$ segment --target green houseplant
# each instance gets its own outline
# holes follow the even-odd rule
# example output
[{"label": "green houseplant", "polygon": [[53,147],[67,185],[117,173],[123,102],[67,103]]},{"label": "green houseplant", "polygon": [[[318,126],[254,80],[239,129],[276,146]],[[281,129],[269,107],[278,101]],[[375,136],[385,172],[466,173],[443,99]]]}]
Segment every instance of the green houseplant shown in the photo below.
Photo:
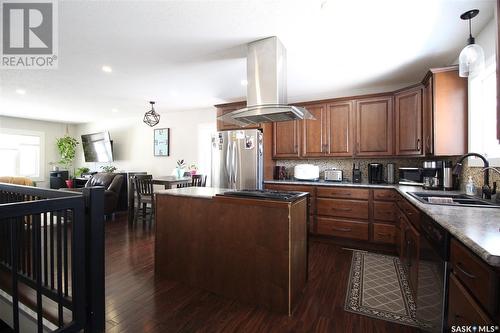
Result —
[{"label": "green houseplant", "polygon": [[101,170],[104,172],[108,173],[112,173],[118,169],[114,166],[111,165],[107,166],[101,166]]},{"label": "green houseplant", "polygon": [[67,184],[68,188],[73,188],[73,182],[72,177],[73,173],[71,169],[76,155],[76,148],[79,143],[76,139],[66,134],[65,136],[56,139],[56,145],[59,153],[61,157],[59,164],[63,165],[68,171],[69,177]]},{"label": "green houseplant", "polygon": [[77,168],[75,172],[75,177],[79,177],[83,174],[87,173],[91,170],[89,168],[85,167],[79,167],[81,168]]}]

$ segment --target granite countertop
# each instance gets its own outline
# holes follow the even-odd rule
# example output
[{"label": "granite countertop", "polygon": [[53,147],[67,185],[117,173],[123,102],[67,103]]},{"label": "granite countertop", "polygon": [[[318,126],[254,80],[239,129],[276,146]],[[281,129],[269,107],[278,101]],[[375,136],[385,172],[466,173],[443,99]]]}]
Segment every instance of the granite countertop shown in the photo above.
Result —
[{"label": "granite countertop", "polygon": [[182,188],[178,188],[170,189],[155,191],[155,194],[160,195],[166,195],[181,196],[201,198],[205,198],[209,199],[217,195],[223,194],[224,192],[231,191],[231,189],[218,188],[210,187],[186,187]]},{"label": "granite countertop", "polygon": [[492,266],[500,267],[500,208],[494,208],[488,207],[482,208],[427,204],[419,201],[408,193],[415,192],[458,193],[457,192],[429,191],[417,186],[410,186],[394,184],[376,184],[358,183],[314,181],[302,181],[286,180],[284,181],[266,181],[263,183],[273,184],[307,185],[320,186],[344,186],[378,188],[391,188],[396,190],[410,202],[447,230],[452,235],[459,240],[471,250]]}]

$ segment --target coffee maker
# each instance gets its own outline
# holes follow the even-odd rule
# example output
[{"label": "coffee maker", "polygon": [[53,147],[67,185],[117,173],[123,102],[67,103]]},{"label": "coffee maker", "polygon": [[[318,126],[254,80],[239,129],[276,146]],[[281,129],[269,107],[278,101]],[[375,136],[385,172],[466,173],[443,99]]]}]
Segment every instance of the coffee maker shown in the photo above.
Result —
[{"label": "coffee maker", "polygon": [[433,190],[439,190],[443,189],[443,178],[445,162],[443,161],[424,161],[423,164],[422,175],[423,173],[423,188]]},{"label": "coffee maker", "polygon": [[368,166],[368,180],[370,184],[375,184],[384,183],[384,174],[383,165],[379,163],[369,163]]}]

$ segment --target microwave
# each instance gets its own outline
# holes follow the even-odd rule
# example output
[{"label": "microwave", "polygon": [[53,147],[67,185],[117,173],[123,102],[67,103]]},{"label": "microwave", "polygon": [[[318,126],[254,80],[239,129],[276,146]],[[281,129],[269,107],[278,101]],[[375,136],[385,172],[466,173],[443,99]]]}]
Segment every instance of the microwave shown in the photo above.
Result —
[{"label": "microwave", "polygon": [[410,185],[423,186],[423,173],[421,168],[407,167],[402,167],[398,169],[399,171],[399,184],[406,185]]}]

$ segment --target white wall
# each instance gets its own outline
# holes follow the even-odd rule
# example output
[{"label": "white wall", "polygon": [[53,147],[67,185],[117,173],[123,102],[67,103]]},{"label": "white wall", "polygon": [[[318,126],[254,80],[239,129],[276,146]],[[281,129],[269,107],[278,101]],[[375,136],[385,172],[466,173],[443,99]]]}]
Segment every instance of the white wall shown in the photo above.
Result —
[{"label": "white wall", "polygon": [[74,135],[74,125],[68,125],[64,123],[52,122],[27,119],[11,117],[0,116],[0,128],[19,130],[40,132],[44,133],[44,149],[42,154],[42,174],[43,180],[37,180],[36,182],[38,187],[49,187],[49,171],[53,168],[48,164],[51,162],[56,162],[61,159],[56,147],[56,138],[64,136],[66,132],[66,126],[70,135]]},{"label": "white wall", "polygon": [[[122,118],[118,115],[115,119],[83,124],[76,126],[76,136],[103,131],[109,131],[113,144],[114,160],[111,164],[117,167],[119,171],[145,171],[157,176],[171,175],[178,159],[184,159],[187,164],[196,163],[200,169],[199,173],[209,175],[210,169],[211,134],[216,131],[216,110],[212,108],[171,112],[161,114],[161,122],[156,126],[152,128],[142,122],[142,116],[130,118]],[[155,157],[153,153],[153,132],[155,128],[170,128],[170,157]],[[76,167],[87,166],[92,170],[99,171],[102,164],[96,163],[85,163],[81,147],[78,148]]]}]

